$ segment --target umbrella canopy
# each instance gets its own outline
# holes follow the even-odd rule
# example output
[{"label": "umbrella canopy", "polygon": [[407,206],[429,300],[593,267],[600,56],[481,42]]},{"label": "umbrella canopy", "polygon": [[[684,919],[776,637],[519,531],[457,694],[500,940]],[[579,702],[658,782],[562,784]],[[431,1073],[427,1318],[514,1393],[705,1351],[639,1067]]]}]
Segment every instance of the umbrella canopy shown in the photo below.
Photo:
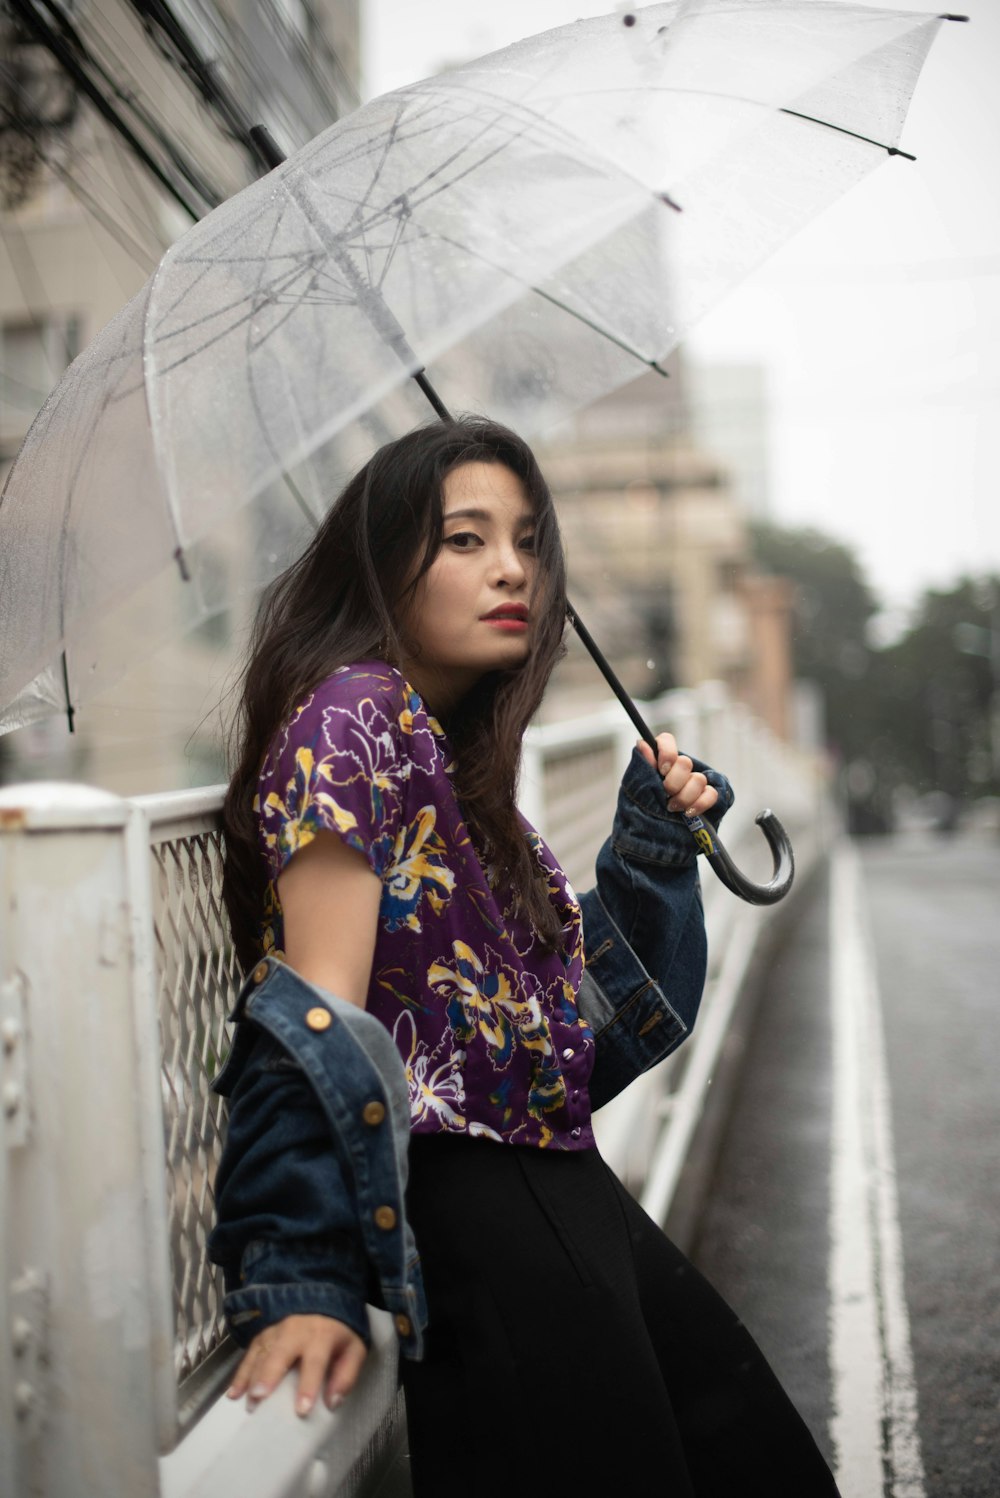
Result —
[{"label": "umbrella canopy", "polygon": [[450,409],[481,409],[530,436],[650,366],[657,369],[696,320],[785,238],[886,156],[895,153],[915,81],[942,18],[811,0],[679,0],[563,27],[376,100],[334,125],[267,177],[219,207],[172,245],[151,280],[71,366],[34,422],[0,497],[0,731],[86,700],[119,675],[151,641],[115,628],[115,610],[169,567],[186,588],[190,624],[225,604],[201,562],[206,541],[250,516],[264,537],[240,583],[253,589],[287,564],[330,502],[351,441],[363,449],[426,415],[409,376],[426,368]]}]

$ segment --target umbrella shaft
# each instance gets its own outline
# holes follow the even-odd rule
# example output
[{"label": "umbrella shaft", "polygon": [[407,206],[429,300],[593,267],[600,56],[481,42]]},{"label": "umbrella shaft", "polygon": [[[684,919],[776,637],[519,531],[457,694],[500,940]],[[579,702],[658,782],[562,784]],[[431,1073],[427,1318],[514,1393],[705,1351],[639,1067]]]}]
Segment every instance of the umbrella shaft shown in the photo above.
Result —
[{"label": "umbrella shaft", "polygon": [[567,616],[613,692],[623,707],[642,738],[656,754],[657,748],[655,736],[593,638],[582,622],[574,606],[567,600]]},{"label": "umbrella shaft", "polygon": [[[350,253],[337,235],[333,234],[310,200],[303,179],[296,177],[287,183],[289,192],[307,219],[326,251],[336,264],[347,282],[359,308],[366,316],[385,343],[393,349],[411,376],[415,379],[441,419],[450,420],[451,416],[424,374],[424,369],[409,343],[402,327],[379,291],[368,282],[358,269]],[[266,127],[257,125],[249,132],[255,147],[273,169],[286,160]]]}]

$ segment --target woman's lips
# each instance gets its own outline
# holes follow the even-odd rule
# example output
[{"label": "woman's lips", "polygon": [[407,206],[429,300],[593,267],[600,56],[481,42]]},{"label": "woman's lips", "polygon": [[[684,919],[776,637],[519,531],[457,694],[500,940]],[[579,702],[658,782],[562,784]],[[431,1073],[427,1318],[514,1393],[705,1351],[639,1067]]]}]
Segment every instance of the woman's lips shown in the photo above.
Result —
[{"label": "woman's lips", "polygon": [[489,623],[501,620],[507,620],[528,623],[528,609],[525,604],[517,603],[513,603],[498,606],[482,618]]}]

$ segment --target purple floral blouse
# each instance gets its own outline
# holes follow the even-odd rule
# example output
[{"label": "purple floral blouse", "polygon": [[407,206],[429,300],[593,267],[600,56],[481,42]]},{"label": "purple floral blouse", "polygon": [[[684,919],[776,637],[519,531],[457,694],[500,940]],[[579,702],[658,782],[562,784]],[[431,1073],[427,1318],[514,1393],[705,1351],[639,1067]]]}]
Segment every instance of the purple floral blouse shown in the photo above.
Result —
[{"label": "purple floral blouse", "polygon": [[575,1006],[584,962],[580,906],[563,872],[539,835],[520,819],[548,881],[549,894],[563,925],[563,953],[542,950],[530,925],[515,911],[511,888],[493,884],[471,841],[450,779],[452,755],[444,731],[397,669],[370,660],[339,669],[319,685],[276,736],[264,763],[254,808],[269,878],[261,936],[263,952],[282,958],[283,929],[276,879],[294,853],[327,828],[364,854],[383,887],[367,1008],[390,1030],[406,1067],[413,1132],[462,1132],[516,1143],[572,1150],[594,1147],[587,1085],[594,1059],[593,1034]]}]

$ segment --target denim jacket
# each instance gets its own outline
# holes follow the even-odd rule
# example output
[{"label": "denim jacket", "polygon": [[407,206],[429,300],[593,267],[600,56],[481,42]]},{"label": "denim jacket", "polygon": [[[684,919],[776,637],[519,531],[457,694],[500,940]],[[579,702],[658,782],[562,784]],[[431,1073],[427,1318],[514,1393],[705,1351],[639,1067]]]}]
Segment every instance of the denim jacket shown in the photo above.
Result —
[{"label": "denim jacket", "polygon": [[[598,1109],[677,1047],[693,1028],[704,986],[707,952],[696,845],[682,815],[668,812],[661,779],[635,750],[621,784],[611,836],[603,845],[596,862],[596,887],[581,896],[586,962],[578,1003],[595,1034],[596,1058],[588,1089],[593,1109]],[[734,801],[729,780],[696,759],[692,763],[718,792],[718,802],[705,819],[715,827]]]},{"label": "denim jacket", "polygon": [[[238,1022],[232,1049],[212,1088],[230,1101],[227,1139],[215,1186],[217,1223],[208,1240],[208,1255],[224,1270],[226,1320],[235,1341],[245,1346],[259,1331],[291,1314],[324,1314],[340,1319],[369,1343],[366,1301],[392,1312],[403,1356],[420,1359],[427,1314],[415,1245],[405,1214],[409,1113],[404,1064],[388,1032],[377,1018],[304,980],[288,966],[270,957],[259,963],[244,983],[231,1018]],[[597,858],[597,887],[581,897],[587,963],[579,998],[581,1012],[595,1032],[596,1058],[589,1091],[595,1110],[679,1045],[694,1024],[705,976],[706,947],[695,843],[681,816],[668,812],[661,780],[636,751],[622,781],[612,832]],[[695,760],[720,795],[708,819],[716,824],[734,799],[727,780]]]},{"label": "denim jacket", "polygon": [[370,1344],[366,1301],[391,1311],[404,1355],[420,1358],[426,1311],[414,1240],[404,1210],[409,1134],[409,1102],[403,1062],[387,1029],[376,1017],[310,983],[281,961],[268,957],[257,965],[244,984],[231,1017],[238,1022],[233,1048],[211,1087],[230,1101],[227,1138],[215,1185],[217,1223],[208,1240],[208,1255],[224,1268],[226,1320],[233,1338],[243,1346],[266,1326],[293,1314],[323,1314],[340,1319]]}]

